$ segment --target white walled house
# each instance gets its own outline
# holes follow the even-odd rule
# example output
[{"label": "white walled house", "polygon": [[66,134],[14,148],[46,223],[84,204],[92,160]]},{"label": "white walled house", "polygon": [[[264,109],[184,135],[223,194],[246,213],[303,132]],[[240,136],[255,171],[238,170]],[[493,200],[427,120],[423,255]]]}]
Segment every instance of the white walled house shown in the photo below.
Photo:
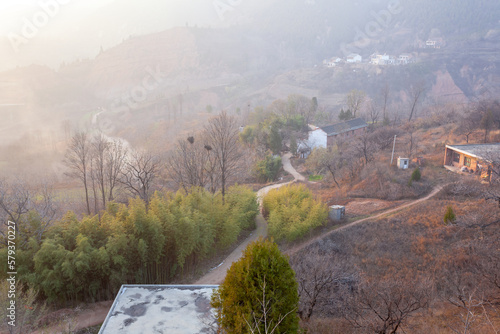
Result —
[{"label": "white walled house", "polygon": [[332,58],[324,61],[324,65],[329,68],[331,68],[335,67],[342,62],[342,59],[338,57],[334,57]]},{"label": "white walled house", "polygon": [[370,63],[374,65],[395,65],[396,63],[397,62],[396,57],[390,55],[384,54],[383,55],[379,54],[372,54],[371,57]]},{"label": "white walled house", "polygon": [[336,63],[331,61],[331,60],[327,62],[326,66],[329,68],[331,68],[336,67]]},{"label": "white walled house", "polygon": [[346,61],[348,63],[361,63],[362,61],[362,56],[358,54],[351,54],[347,56]]},{"label": "white walled house", "polygon": [[312,149],[319,147],[327,148],[327,133],[320,128],[312,126],[309,127],[313,127],[315,128],[310,130],[308,134],[307,145]]},{"label": "white walled house", "polygon": [[368,125],[362,118],[357,118],[346,121],[337,123],[320,128],[313,125],[309,125],[310,130],[308,134],[308,138],[298,143],[298,151],[302,158],[306,158],[312,150],[319,147],[324,148],[332,147],[338,139],[345,140],[350,140],[355,138],[365,132]]},{"label": "white walled house", "polygon": [[299,141],[297,150],[302,158],[306,158],[311,153],[313,149],[318,147],[327,148],[327,133],[320,128],[313,125],[309,125],[310,130],[308,133],[308,138],[304,140]]}]

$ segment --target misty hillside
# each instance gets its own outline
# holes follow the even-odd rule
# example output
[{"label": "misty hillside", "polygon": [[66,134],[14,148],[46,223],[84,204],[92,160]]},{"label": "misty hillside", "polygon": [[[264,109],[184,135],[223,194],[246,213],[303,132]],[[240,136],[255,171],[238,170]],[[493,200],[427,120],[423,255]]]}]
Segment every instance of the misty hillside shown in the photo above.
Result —
[{"label": "misty hillside", "polygon": [[368,55],[381,45],[387,44],[389,51],[398,52],[401,45],[394,42],[394,37],[405,35],[408,39],[406,43],[411,46],[416,39],[426,39],[430,37],[443,37],[453,43],[465,44],[471,40],[475,40],[500,31],[500,5],[496,2],[482,0],[438,1],[427,0],[419,1],[400,0],[394,1],[356,1],[339,0],[334,2],[323,0],[295,0],[277,2],[253,23],[252,29],[266,33],[277,42],[284,42],[304,56],[313,55],[321,59],[339,51],[342,44],[351,44],[359,34],[369,39],[358,51]]},{"label": "misty hillside", "polygon": [[[235,25],[224,28],[183,27],[145,35],[134,36],[111,48],[103,49],[95,59],[84,59],[62,65],[56,71],[39,66],[32,66],[0,73],[2,104],[26,102],[31,113],[40,113],[57,108],[70,119],[81,119],[82,114],[101,107],[108,108],[132,105],[143,113],[143,120],[170,119],[173,113],[187,114],[205,112],[206,108],[235,110],[265,104],[293,93],[317,97],[322,106],[339,109],[346,93],[352,89],[364,90],[373,99],[380,91],[380,87],[388,83],[400,103],[405,102],[407,92],[416,82],[425,82],[428,101],[460,102],[480,98],[493,98],[500,93],[500,22],[500,4],[496,2],[467,0],[453,1],[363,1],[353,2],[342,0],[332,3],[325,0],[275,0],[262,7],[257,6],[245,13],[245,6],[235,6],[227,19]],[[372,53],[391,54],[411,53],[417,63],[398,67],[380,67],[367,64],[326,69],[321,62],[334,56],[344,57],[351,52],[360,53],[366,62]],[[440,47],[435,49],[424,48],[427,39],[439,40]],[[245,17],[239,22],[234,18]]]}]

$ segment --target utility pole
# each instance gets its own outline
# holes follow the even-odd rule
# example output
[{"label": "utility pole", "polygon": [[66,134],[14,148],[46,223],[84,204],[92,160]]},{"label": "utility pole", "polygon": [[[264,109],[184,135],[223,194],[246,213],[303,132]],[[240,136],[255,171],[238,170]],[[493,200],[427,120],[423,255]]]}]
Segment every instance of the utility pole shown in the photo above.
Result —
[{"label": "utility pole", "polygon": [[394,138],[393,148],[392,153],[390,166],[391,165],[392,167],[393,161],[395,148],[396,140],[397,135],[395,135]]}]

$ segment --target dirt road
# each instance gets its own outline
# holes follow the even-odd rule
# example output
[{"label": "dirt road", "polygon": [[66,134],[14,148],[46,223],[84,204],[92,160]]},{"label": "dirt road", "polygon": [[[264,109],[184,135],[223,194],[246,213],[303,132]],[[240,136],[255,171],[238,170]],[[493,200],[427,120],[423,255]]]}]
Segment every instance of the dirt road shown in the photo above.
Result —
[{"label": "dirt road", "polygon": [[294,254],[304,248],[320,240],[325,238],[334,233],[347,229],[351,227],[367,221],[371,221],[396,212],[417,204],[427,200],[433,197],[443,189],[447,185],[438,185],[433,189],[431,193],[424,197],[385,211],[370,217],[358,220],[348,224],[342,226],[334,230],[327,232],[294,247],[286,251],[285,253],[290,256]]},{"label": "dirt road", "polygon": [[102,324],[114,301],[106,301],[104,302],[99,302],[84,310],[78,312],[74,315],[67,317],[67,320],[61,320],[59,324],[55,324],[49,327],[39,329],[31,334],[48,334],[71,333],[80,329],[86,328]]},{"label": "dirt road", "polygon": [[[242,256],[242,253],[249,243],[267,235],[267,223],[260,212],[256,218],[256,223],[257,227],[255,231],[226,258],[220,265],[198,280],[194,284],[200,285],[219,284],[224,280],[227,270],[230,266]],[[98,303],[92,307],[80,313],[68,323],[60,325],[55,325],[45,329],[41,329],[35,332],[37,334],[49,334],[64,333],[68,332],[68,325],[74,331],[103,323],[112,304],[112,300],[108,302]],[[282,158],[283,168],[295,178],[294,180],[286,183],[276,184],[262,188],[256,193],[260,204],[263,196],[270,190],[301,180],[302,181],[306,179],[296,171],[292,166],[290,162],[291,154],[285,154]]]},{"label": "dirt road", "polygon": [[[256,219],[257,229],[241,244],[217,267],[194,283],[195,284],[220,284],[224,279],[228,268],[241,257],[243,251],[249,243],[267,235],[267,224],[260,212]],[[343,226],[337,229],[323,234],[296,246],[285,253],[292,255],[298,251],[319,240],[333,233],[367,221],[373,220],[417,204],[427,200],[436,195],[445,185],[435,187],[431,193],[425,197],[402,205],[373,216],[359,220]],[[84,328],[100,324],[104,321],[111,305],[112,301],[94,304],[95,306],[83,311],[71,321],[71,327],[74,331]],[[305,178],[294,169],[290,162],[291,154],[287,154],[282,157],[283,168],[295,178],[294,180],[286,183],[272,185],[260,189],[257,194],[260,203],[262,198],[269,190],[281,187],[299,180],[304,182]],[[53,334],[67,332],[68,325],[66,322],[66,329],[60,326],[55,326],[41,330],[36,331],[37,334],[48,333]]]},{"label": "dirt road", "polygon": [[[224,279],[227,271],[234,262],[238,261],[248,244],[258,239],[258,238],[267,236],[267,223],[260,212],[256,218],[257,229],[224,260],[220,265],[198,280],[194,284],[198,285],[215,284],[220,284]],[[272,189],[276,189],[285,185],[293,183],[299,180],[302,181],[306,179],[294,169],[290,162],[291,153],[287,153],[282,158],[283,169],[293,176],[294,180],[289,182],[271,185],[260,189],[257,193],[257,196],[260,206],[263,196]]]}]

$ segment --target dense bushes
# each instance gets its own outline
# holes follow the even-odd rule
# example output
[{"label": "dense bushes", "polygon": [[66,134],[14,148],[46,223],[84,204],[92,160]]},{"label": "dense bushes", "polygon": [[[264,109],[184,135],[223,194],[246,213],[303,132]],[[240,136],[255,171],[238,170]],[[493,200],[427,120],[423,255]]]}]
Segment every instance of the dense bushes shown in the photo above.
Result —
[{"label": "dense bushes", "polygon": [[32,238],[18,253],[18,272],[20,281],[39,290],[50,301],[91,301],[111,298],[122,284],[155,284],[166,283],[185,270],[191,270],[201,261],[234,243],[243,229],[254,228],[254,220],[258,210],[255,193],[246,188],[237,186],[230,189],[227,195],[226,204],[222,204],[222,198],[200,189],[195,190],[189,194],[179,193],[156,194],[151,200],[148,208],[141,199],[132,199],[128,205],[111,203],[101,216],[85,217],[79,221],[71,211],[48,231],[43,242],[39,244]]},{"label": "dense bushes", "polygon": [[263,198],[263,206],[264,212],[268,217],[268,234],[277,241],[285,240],[288,241],[293,241],[303,237],[306,233],[315,228],[322,225],[326,222],[328,215],[328,209],[326,205],[314,199],[311,191],[303,185],[290,185],[272,190]]},{"label": "dense bushes", "polygon": [[281,157],[274,157],[271,155],[267,155],[265,158],[257,163],[254,169],[255,175],[259,181],[263,182],[270,181],[274,181],[276,178],[282,166]]}]

